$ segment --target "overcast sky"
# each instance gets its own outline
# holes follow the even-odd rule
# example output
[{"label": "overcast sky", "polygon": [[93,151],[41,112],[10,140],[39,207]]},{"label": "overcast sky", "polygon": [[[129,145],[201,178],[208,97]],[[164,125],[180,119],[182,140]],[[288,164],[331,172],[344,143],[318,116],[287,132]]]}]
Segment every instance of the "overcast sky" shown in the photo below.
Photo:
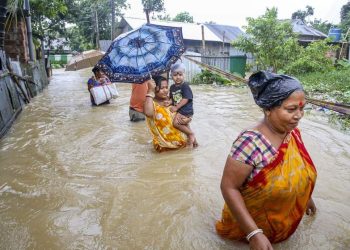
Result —
[{"label": "overcast sky", "polygon": [[[292,13],[298,10],[306,10],[305,6],[309,5],[314,8],[314,14],[311,18],[312,21],[315,18],[330,22],[337,25],[340,21],[340,11],[342,6],[348,2],[348,0],[239,0],[241,1],[230,0],[164,0],[164,4],[166,11],[173,19],[178,13],[186,11],[193,17],[195,22],[200,22],[202,23],[212,21],[218,24],[223,24],[241,27],[246,24],[246,17],[253,17],[255,18],[264,14],[267,7],[269,8],[274,7],[278,7],[278,18],[281,19],[291,18]],[[125,16],[130,17],[141,17],[145,18],[142,5],[140,0],[126,0],[131,5],[131,9],[125,12]]]}]

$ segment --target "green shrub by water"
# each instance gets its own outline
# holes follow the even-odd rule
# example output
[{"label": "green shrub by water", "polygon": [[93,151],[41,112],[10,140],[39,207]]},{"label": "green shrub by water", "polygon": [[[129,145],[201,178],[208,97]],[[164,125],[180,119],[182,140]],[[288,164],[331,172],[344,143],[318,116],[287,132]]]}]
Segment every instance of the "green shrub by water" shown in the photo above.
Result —
[{"label": "green shrub by water", "polygon": [[233,82],[230,80],[218,74],[210,72],[210,71],[205,69],[200,73],[195,76],[192,81],[193,84],[207,84],[226,85],[235,85],[238,83]]},{"label": "green shrub by water", "polygon": [[340,70],[334,70],[326,72],[320,73],[317,72],[306,74],[295,75],[303,84],[305,90],[308,96],[328,101],[350,104],[350,68],[345,68]]}]

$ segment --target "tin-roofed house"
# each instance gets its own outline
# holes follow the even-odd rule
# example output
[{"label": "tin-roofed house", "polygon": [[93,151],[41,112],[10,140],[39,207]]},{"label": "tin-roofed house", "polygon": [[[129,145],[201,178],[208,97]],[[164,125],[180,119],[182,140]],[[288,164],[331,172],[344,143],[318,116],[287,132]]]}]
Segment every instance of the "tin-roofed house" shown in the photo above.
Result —
[{"label": "tin-roofed house", "polygon": [[[298,19],[292,19],[291,22],[294,33],[298,34],[298,38],[299,44],[305,47],[309,45],[312,42],[319,40],[326,39],[327,37],[331,37],[332,38],[331,33],[327,35],[320,31],[312,27],[305,24],[302,20]],[[329,42],[329,43],[334,45],[338,45],[338,49],[335,51],[330,51],[328,55],[334,59],[339,58],[349,58],[350,56],[349,49],[349,45],[347,41],[340,41],[340,39],[332,39],[333,41]]]},{"label": "tin-roofed house", "polygon": [[302,20],[298,19],[292,19],[291,21],[292,29],[293,27],[293,32],[297,34],[298,36],[299,43],[303,45],[307,45],[309,43],[316,40],[321,40],[327,38],[327,35],[316,29],[310,26],[307,26]]}]

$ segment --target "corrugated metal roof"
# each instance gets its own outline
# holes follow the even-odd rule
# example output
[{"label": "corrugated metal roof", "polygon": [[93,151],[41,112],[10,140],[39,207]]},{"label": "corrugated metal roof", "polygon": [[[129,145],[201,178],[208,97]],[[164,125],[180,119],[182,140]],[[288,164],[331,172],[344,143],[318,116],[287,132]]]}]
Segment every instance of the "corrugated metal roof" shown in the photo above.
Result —
[{"label": "corrugated metal roof", "polygon": [[236,39],[237,39],[237,37],[244,34],[245,33],[238,28],[239,27],[225,25],[211,24],[205,24],[211,31],[219,37],[221,41],[225,41],[223,42],[229,43]]},{"label": "corrugated metal roof", "polygon": [[327,35],[318,30],[317,30],[314,28],[306,25],[303,21],[298,19],[293,19],[295,20],[291,20],[292,27],[294,32],[301,35],[312,36],[320,37],[325,38],[327,37]]},{"label": "corrugated metal roof", "polygon": [[[177,22],[169,21],[151,20],[151,23],[154,24],[175,27],[180,27],[182,28],[183,38],[186,40],[202,40],[202,30],[201,28],[202,24]],[[129,24],[132,29],[135,29],[141,26],[146,23],[145,19],[138,18],[124,17],[124,21],[125,20],[127,24]],[[207,27],[204,24],[204,36],[206,41],[214,41],[221,42],[222,40]]]}]

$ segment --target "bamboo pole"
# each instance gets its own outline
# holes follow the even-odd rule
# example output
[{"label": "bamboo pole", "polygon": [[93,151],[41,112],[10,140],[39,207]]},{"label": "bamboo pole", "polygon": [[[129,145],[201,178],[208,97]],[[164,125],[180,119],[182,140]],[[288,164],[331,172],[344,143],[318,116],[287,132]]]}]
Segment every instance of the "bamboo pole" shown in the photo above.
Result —
[{"label": "bamboo pole", "polygon": [[26,14],[25,20],[27,28],[27,36],[28,42],[29,56],[31,61],[34,61],[34,48],[32,36],[32,27],[31,22],[30,5],[29,0],[24,0],[24,4],[27,15]]},{"label": "bamboo pole", "polygon": [[23,96],[23,100],[24,98],[25,103],[30,103],[30,98],[27,94],[25,90],[24,90],[22,86],[16,77],[15,77],[10,63],[8,61],[7,65],[7,69],[8,67],[9,74],[11,77],[11,78],[15,83],[20,90],[20,91]]}]

